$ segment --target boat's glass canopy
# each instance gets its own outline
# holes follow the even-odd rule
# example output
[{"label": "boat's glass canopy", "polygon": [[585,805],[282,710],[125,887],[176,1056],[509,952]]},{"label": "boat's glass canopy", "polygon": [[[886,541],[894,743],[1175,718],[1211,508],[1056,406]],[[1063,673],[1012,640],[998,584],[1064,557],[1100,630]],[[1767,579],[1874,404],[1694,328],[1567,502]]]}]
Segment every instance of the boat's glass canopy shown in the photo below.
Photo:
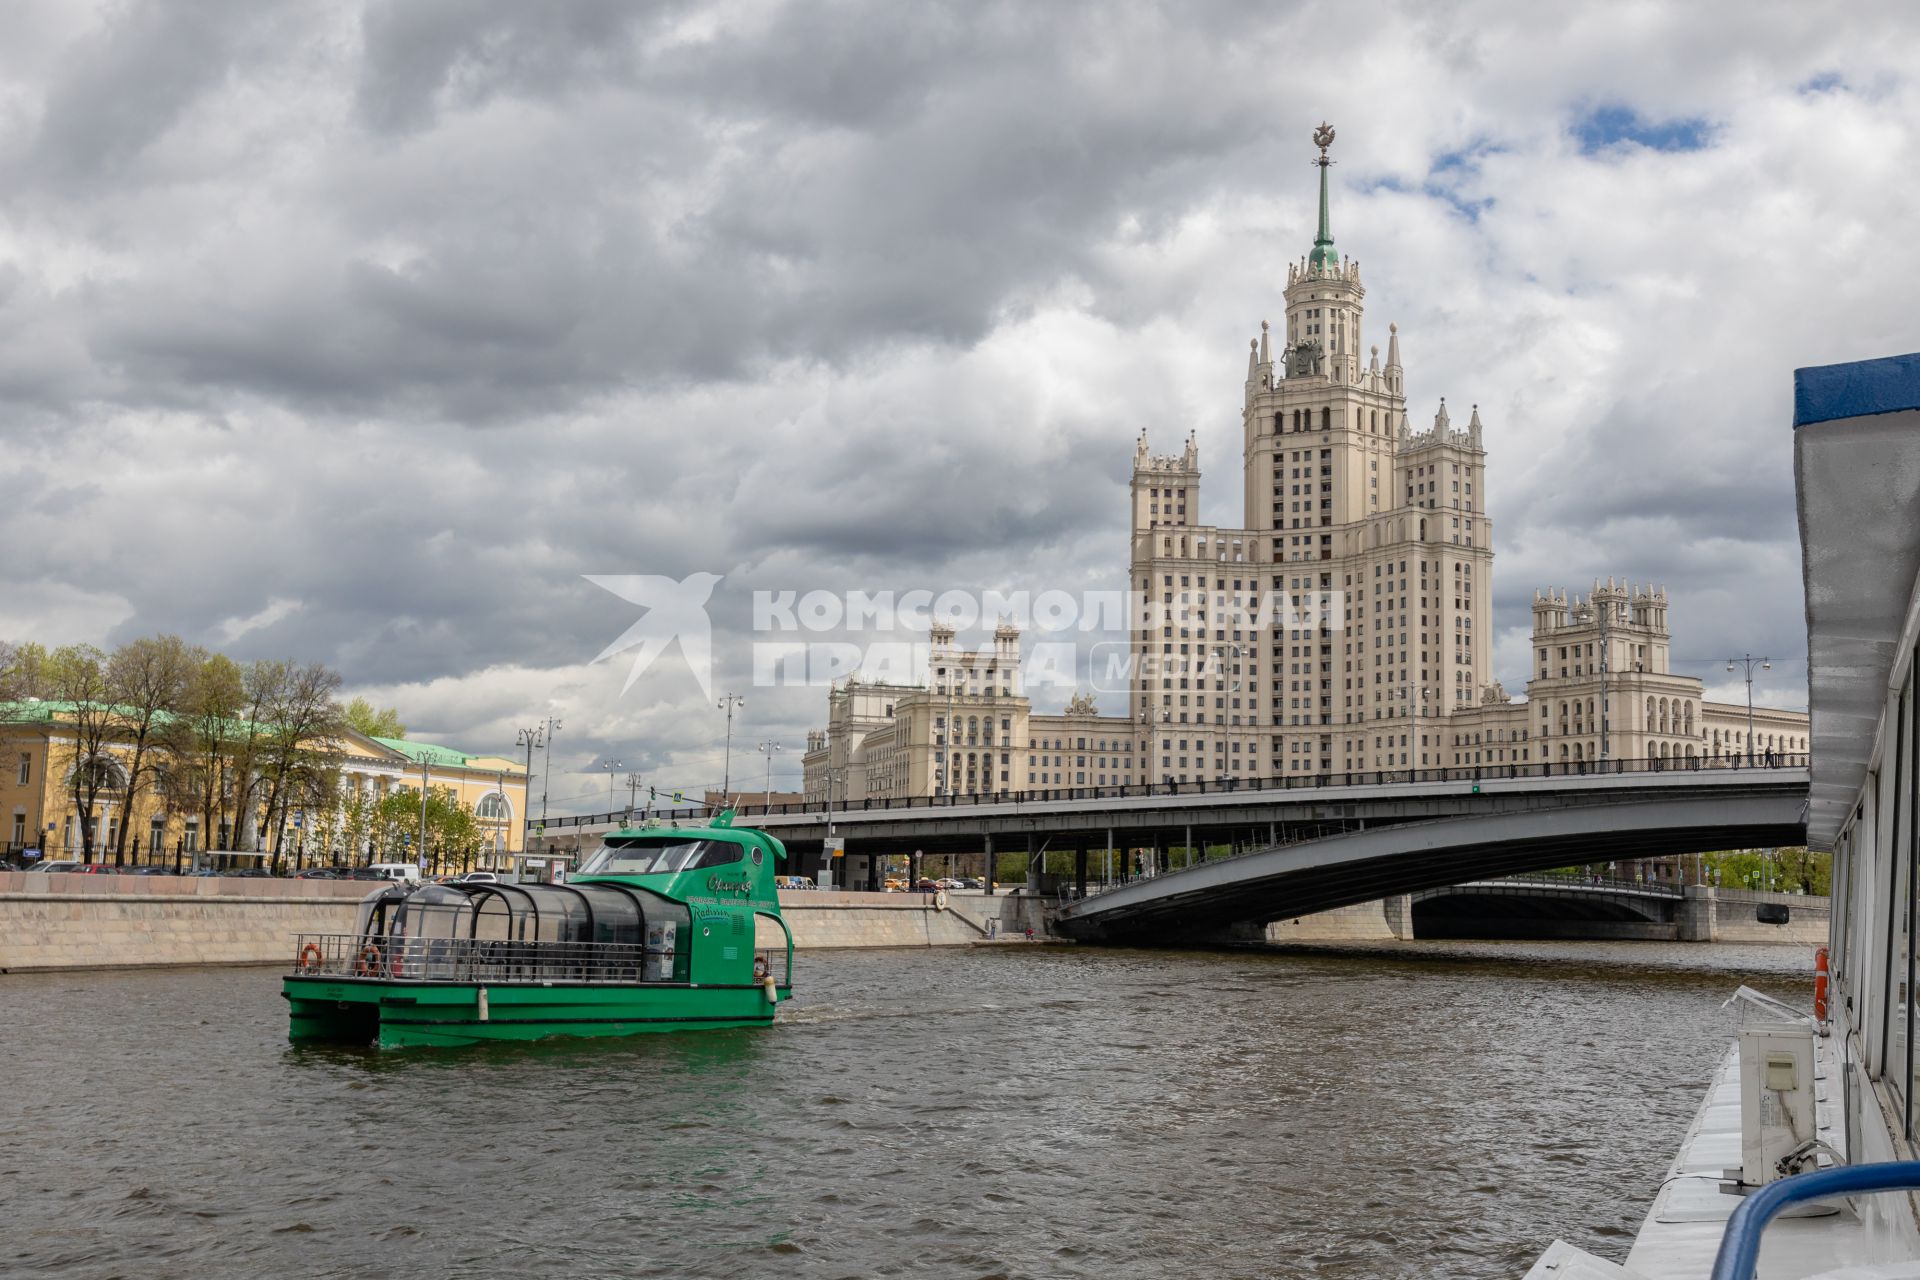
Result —
[{"label": "boat's glass canopy", "polygon": [[406,939],[464,939],[524,943],[588,943],[645,945],[673,950],[677,938],[687,935],[691,924],[689,907],[641,887],[612,884],[516,884],[427,885],[409,894],[386,895],[369,900],[370,912],[362,931],[367,938]]},{"label": "boat's glass canopy", "polygon": [[684,871],[729,865],[742,859],[746,850],[738,843],[708,839],[664,840],[657,836],[615,837],[608,838],[606,847],[594,855],[581,869],[581,874],[647,874]]}]

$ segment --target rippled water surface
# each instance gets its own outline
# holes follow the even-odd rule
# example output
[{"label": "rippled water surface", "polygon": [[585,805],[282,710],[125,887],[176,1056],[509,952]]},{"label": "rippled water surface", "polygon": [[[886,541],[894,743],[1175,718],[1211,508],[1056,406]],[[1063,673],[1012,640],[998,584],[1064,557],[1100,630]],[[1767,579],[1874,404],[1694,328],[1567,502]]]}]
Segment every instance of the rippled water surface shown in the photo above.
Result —
[{"label": "rippled water surface", "polygon": [[1727,1043],[1732,1023],[1716,1006],[1741,981],[1805,1002],[1805,949],[1583,943],[1420,943],[1358,950],[1196,954],[1014,946],[997,950],[811,953],[797,963],[795,1000],[774,1029],[447,1051],[347,1051],[288,1047],[276,973],[255,969],[0,977],[0,1027],[10,1085],[0,1128],[0,1273],[60,1276],[1103,1276],[1518,1277],[1554,1235],[1620,1259]]}]

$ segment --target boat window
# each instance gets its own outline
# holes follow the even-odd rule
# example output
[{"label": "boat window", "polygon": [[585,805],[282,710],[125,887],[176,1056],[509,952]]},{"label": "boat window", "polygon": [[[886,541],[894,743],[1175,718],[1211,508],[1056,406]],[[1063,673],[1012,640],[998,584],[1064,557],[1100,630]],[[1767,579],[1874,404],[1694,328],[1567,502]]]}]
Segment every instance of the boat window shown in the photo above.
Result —
[{"label": "boat window", "polygon": [[471,936],[471,924],[474,908],[473,902],[463,890],[431,884],[405,896],[396,906],[389,909],[387,933],[396,937],[442,939]]},{"label": "boat window", "polygon": [[731,842],[711,840],[688,840],[664,842],[655,839],[627,844],[611,842],[585,864],[580,874],[649,874],[683,871],[728,865],[739,861],[743,854],[743,847]]}]

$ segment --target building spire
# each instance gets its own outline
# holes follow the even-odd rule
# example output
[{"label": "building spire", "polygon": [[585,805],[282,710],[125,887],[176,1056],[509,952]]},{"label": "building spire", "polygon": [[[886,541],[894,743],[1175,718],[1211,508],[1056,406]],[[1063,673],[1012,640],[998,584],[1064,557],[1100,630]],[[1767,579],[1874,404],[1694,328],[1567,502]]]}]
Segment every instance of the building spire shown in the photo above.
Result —
[{"label": "building spire", "polygon": [[1338,266],[1339,259],[1330,228],[1328,196],[1328,167],[1333,163],[1328,156],[1328,150],[1335,138],[1335,131],[1324,121],[1313,133],[1313,141],[1319,147],[1320,155],[1314,162],[1320,168],[1319,219],[1318,232],[1308,261],[1311,270],[1330,270]]}]

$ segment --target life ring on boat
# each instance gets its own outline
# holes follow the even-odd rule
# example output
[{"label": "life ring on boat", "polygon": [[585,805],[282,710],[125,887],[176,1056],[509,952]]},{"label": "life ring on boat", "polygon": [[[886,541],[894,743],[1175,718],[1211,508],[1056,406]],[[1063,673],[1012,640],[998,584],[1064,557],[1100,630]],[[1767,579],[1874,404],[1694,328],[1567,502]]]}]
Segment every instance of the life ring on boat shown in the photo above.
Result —
[{"label": "life ring on boat", "polygon": [[946,890],[942,889],[936,891],[933,897],[933,905],[936,910],[946,910],[948,906],[948,895]]},{"label": "life ring on boat", "polygon": [[302,947],[299,956],[298,967],[304,971],[316,971],[323,967],[324,959],[322,949],[315,943],[309,942]]},{"label": "life ring on boat", "polygon": [[381,973],[382,955],[380,948],[373,944],[367,944],[361,948],[356,957],[355,974],[362,976],[377,976]]},{"label": "life ring on boat", "polygon": [[1822,1022],[1828,1021],[1829,958],[1828,948],[1822,947],[1816,951],[1816,973],[1814,991],[1814,1010],[1816,1019]]}]

